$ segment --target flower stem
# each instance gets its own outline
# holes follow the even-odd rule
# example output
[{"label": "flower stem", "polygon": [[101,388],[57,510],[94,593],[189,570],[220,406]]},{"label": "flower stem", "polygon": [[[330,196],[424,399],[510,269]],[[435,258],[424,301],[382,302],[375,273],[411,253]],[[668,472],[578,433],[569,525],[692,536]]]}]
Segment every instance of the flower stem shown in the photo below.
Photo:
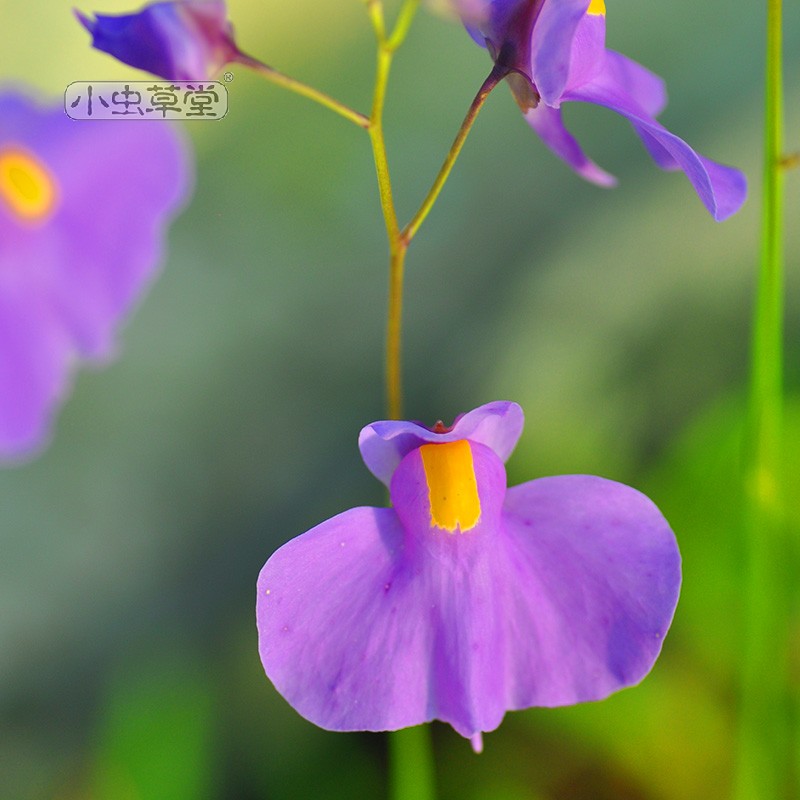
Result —
[{"label": "flower stem", "polygon": [[376,36],[378,43],[385,41],[385,21],[382,0],[364,0],[369,18]]},{"label": "flower stem", "polygon": [[368,130],[372,147],[377,177],[381,206],[391,251],[393,245],[399,239],[399,226],[394,202],[383,128],[383,112],[389,75],[391,67],[393,53],[383,44],[379,44],[376,69],[376,78]]},{"label": "flower stem", "polygon": [[403,278],[406,246],[401,240],[393,194],[383,129],[383,110],[393,53],[383,38],[378,45],[375,87],[368,131],[372,147],[381,204],[389,246],[390,260],[389,291],[386,342],[386,367],[385,372],[387,408],[390,419],[399,419],[402,413],[401,346]]},{"label": "flower stem", "polygon": [[420,4],[420,0],[405,0],[398,14],[393,31],[387,42],[387,46],[394,52],[404,42],[409,29]]},{"label": "flower stem", "polygon": [[386,344],[386,391],[388,418],[393,419],[402,419],[401,339],[402,335],[402,318],[404,263],[407,246],[399,241],[390,257],[389,297]]},{"label": "flower stem", "polygon": [[402,231],[402,238],[407,244],[411,241],[430,212],[447,180],[479,113],[490,93],[507,74],[507,69],[495,66],[478,91],[470,106],[452,145],[434,182],[415,215]]},{"label": "flower stem", "polygon": [[764,170],[761,253],[753,333],[750,400],[744,482],[748,524],[746,557],[739,734],[734,791],[736,800],[766,800],[777,797],[789,797],[798,786],[792,750],[791,705],[788,665],[792,602],[791,545],[784,526],[783,511],[782,441],[783,397],[783,298],[784,294],[783,231],[784,182],[782,84],[782,0],[767,0],[767,41],[765,93]]},{"label": "flower stem", "polygon": [[391,792],[389,800],[435,800],[435,776],[430,739],[430,728],[426,725],[414,727],[392,732],[389,739]]},{"label": "flower stem", "polygon": [[369,118],[363,114],[353,109],[324,93],[273,68],[245,54],[240,54],[237,61],[255,71],[267,80],[273,83],[319,104],[333,111],[363,129],[369,129]]}]

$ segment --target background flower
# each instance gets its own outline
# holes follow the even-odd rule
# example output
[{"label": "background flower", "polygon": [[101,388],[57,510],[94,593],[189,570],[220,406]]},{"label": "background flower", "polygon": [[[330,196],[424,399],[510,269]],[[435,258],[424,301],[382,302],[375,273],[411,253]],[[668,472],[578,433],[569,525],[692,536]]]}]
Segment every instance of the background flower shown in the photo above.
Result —
[{"label": "background flower", "polygon": [[6,91],[0,94],[0,388],[0,459],[28,453],[45,442],[55,408],[64,398],[75,360],[104,363],[113,355],[117,327],[155,275],[162,258],[165,225],[187,197],[191,174],[185,146],[174,128],[164,123],[95,122],[77,123],[67,118],[62,108],[42,108],[21,93]]},{"label": "background flower", "polygon": [[123,15],[96,14],[93,19],[76,10],[76,17],[92,36],[92,45],[127,64],[170,80],[194,80],[211,78],[227,63],[235,60],[240,54],[233,39],[233,29],[227,17],[225,0],[177,0],[170,2],[157,2],[146,6],[137,12]]}]

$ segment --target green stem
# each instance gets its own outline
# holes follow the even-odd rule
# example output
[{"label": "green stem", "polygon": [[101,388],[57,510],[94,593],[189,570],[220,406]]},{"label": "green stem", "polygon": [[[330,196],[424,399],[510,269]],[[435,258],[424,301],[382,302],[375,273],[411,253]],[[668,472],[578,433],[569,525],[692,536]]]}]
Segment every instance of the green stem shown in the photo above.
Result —
[{"label": "green stem", "polygon": [[736,800],[770,800],[777,797],[789,797],[798,786],[791,744],[791,697],[787,687],[791,606],[791,558],[783,517],[782,441],[783,437],[783,305],[784,290],[783,239],[784,191],[782,81],[782,0],[767,0],[767,61],[765,93],[764,172],[761,255],[753,333],[749,422],[744,481],[748,529],[745,582],[739,735],[734,792]]},{"label": "green stem", "polygon": [[243,54],[238,57],[238,62],[252,69],[267,80],[290,91],[313,101],[333,111],[363,129],[369,129],[369,118],[363,114],[353,109],[324,93],[273,68],[253,58]]},{"label": "green stem", "polygon": [[449,176],[480,110],[491,92],[507,73],[507,69],[495,67],[486,79],[478,91],[469,108],[463,122],[432,186],[415,215],[402,232],[403,239],[407,244],[412,240],[434,205]]},{"label": "green stem", "polygon": [[391,790],[390,800],[435,800],[435,772],[432,755],[429,725],[417,726],[390,733],[389,742]]},{"label": "green stem", "polygon": [[420,0],[406,0],[403,4],[400,10],[392,33],[387,42],[387,45],[393,52],[403,43],[420,4]]},{"label": "green stem", "polygon": [[385,22],[383,8],[381,0],[364,0],[367,8],[367,12],[378,42],[382,44],[385,40]]},{"label": "green stem", "polygon": [[401,351],[404,263],[407,246],[398,241],[390,256],[389,300],[386,345],[386,391],[388,415],[390,419],[402,419],[402,394]]},{"label": "green stem", "polygon": [[402,413],[401,347],[404,262],[407,245],[401,241],[400,230],[395,207],[383,129],[383,111],[393,53],[384,40],[379,42],[377,58],[375,87],[368,131],[372,147],[381,204],[389,246],[390,262],[389,291],[386,342],[386,366],[385,373],[387,406],[389,418],[399,419]]},{"label": "green stem", "polygon": [[388,80],[392,62],[392,52],[382,43],[378,49],[376,71],[376,77],[371,114],[368,128],[376,170],[381,206],[391,251],[394,244],[399,240],[399,226],[394,202],[383,128],[383,114]]}]

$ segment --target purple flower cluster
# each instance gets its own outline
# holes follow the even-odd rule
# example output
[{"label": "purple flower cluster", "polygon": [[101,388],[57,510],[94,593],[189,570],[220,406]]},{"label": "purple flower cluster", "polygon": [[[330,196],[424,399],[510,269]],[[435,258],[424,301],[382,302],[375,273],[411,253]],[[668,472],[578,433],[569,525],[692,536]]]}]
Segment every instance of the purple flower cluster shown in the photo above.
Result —
[{"label": "purple flower cluster", "polygon": [[[613,186],[617,180],[588,158],[563,121],[561,108],[564,103],[583,102],[606,107],[628,119],[656,164],[664,170],[683,170],[713,218],[720,222],[739,210],[746,197],[746,180],[740,171],[705,158],[656,121],[667,102],[664,81],[638,63],[605,47],[605,0],[443,0],[460,16],[474,40],[487,48],[496,65],[506,77],[528,123],[552,151],[572,167],[582,177],[601,186]],[[117,16],[97,15],[94,20],[76,11],[79,20],[92,35],[94,46],[131,65],[168,79],[203,79],[211,76],[227,62],[257,63],[237,49],[223,0],[181,0],[152,3],[137,13]]]},{"label": "purple flower cluster", "polygon": [[[599,700],[644,678],[657,658],[674,612],[680,587],[680,557],[671,528],[651,501],[631,487],[586,474],[548,477],[507,488],[504,464],[522,432],[522,410],[514,403],[496,401],[465,414],[450,427],[398,421],[375,422],[363,430],[358,444],[367,467],[390,488],[391,508],[351,508],[285,544],[265,563],[257,583],[257,621],[261,661],[279,692],[306,718],[330,730],[391,730],[440,719],[481,749],[482,733],[496,729],[507,710]],[[175,141],[154,127],[150,168],[129,173],[112,191],[95,177],[82,149],[124,171],[133,159],[116,157],[100,126],[82,143],[53,120],[44,122],[13,98],[0,123],[22,131],[5,150],[0,136],[0,194],[11,198],[0,222],[0,280],[10,281],[7,331],[0,330],[0,378],[28,388],[26,396],[0,405],[0,442],[36,442],[43,412],[62,392],[68,356],[100,357],[108,351],[113,326],[154,268],[161,222],[182,196],[185,179]],[[739,209],[747,191],[742,173],[704,158],[656,121],[667,100],[662,80],[639,64],[605,47],[604,0],[448,0],[475,40],[490,51],[496,75],[507,79],[527,121],[550,148],[584,178],[607,187],[615,180],[588,158],[563,123],[561,108],[567,102],[601,104],[628,119],[659,168],[684,171],[713,218],[721,221]],[[252,61],[237,49],[222,0],[153,3],[135,15],[79,17],[97,47],[134,66],[171,79],[208,77],[229,60]],[[121,249],[120,219],[136,229]],[[112,276],[101,268],[113,252],[120,264]],[[3,271],[6,251],[18,266]]]}]

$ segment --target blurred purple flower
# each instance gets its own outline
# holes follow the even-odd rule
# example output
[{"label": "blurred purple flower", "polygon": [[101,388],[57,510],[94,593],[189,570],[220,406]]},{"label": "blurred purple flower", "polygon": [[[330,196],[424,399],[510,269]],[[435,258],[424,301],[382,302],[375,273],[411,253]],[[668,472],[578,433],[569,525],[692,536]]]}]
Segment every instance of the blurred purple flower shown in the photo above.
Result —
[{"label": "blurred purple flower", "polygon": [[746,180],[740,171],[704,158],[655,120],[667,103],[665,87],[661,79],[634,61],[605,47],[605,0],[446,0],[464,22],[473,38],[488,49],[498,68],[507,72],[512,90],[528,122],[549,148],[584,178],[602,186],[613,186],[617,181],[588,158],[562,121],[561,104],[567,102],[585,102],[607,107],[629,120],[657,165],[666,170],[683,170],[706,207],[716,220],[723,220],[740,209],[746,195]]},{"label": "blurred purple flower", "polygon": [[362,430],[358,444],[367,467],[390,488],[392,508],[361,507],[346,511],[285,544],[265,563],[257,583],[257,621],[260,656],[269,679],[296,710],[317,725],[330,730],[391,730],[439,719],[450,724],[480,751],[482,733],[498,727],[506,711],[534,706],[558,706],[599,699],[642,680],[657,658],[674,612],[680,586],[680,557],[672,531],[652,501],[630,487],[597,477],[577,475],[542,478],[506,490],[504,463],[521,435],[524,415],[515,403],[493,402],[459,417],[452,428],[393,421],[375,422]]},{"label": "blurred purple flower", "polygon": [[140,12],[124,15],[96,15],[94,20],[79,12],[75,12],[78,19],[92,35],[94,47],[109,54],[127,64],[170,80],[195,80],[212,78],[224,64],[241,59],[250,60],[239,51],[234,41],[233,30],[227,19],[225,0],[178,0],[174,2],[159,2],[146,6]]},{"label": "blurred purple flower", "polygon": [[53,412],[66,394],[72,365],[78,357],[99,364],[113,356],[115,330],[157,272],[163,248],[164,226],[189,194],[190,166],[184,143],[168,123],[91,122],[77,123],[67,118],[62,107],[40,108],[21,94],[0,91],[0,460],[26,455],[44,444]]}]

